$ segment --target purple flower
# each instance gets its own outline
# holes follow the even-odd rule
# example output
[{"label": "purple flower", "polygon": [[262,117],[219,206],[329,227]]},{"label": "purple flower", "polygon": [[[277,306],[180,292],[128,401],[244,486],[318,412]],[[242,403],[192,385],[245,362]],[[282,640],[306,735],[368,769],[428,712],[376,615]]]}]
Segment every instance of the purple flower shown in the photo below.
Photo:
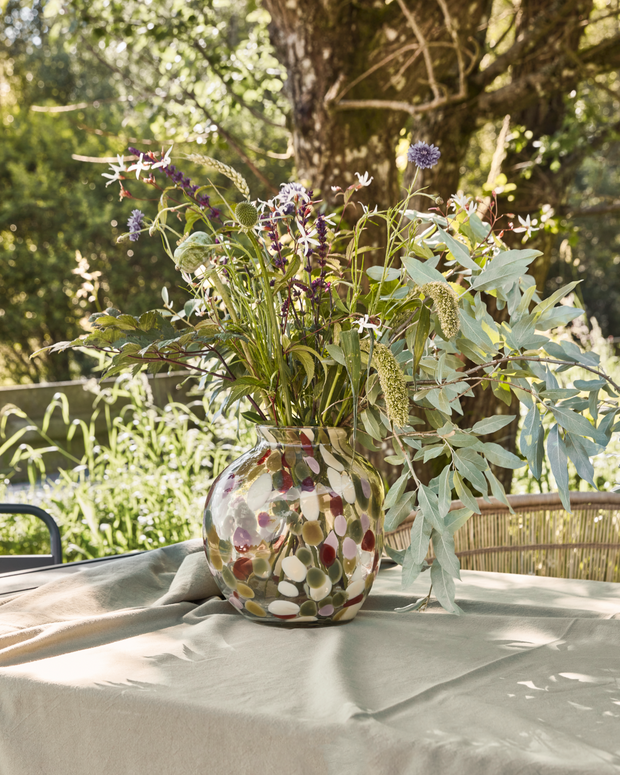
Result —
[{"label": "purple flower", "polygon": [[419,169],[429,169],[433,167],[438,163],[441,153],[437,147],[420,141],[410,147],[407,154],[408,161],[414,163]]},{"label": "purple flower", "polygon": [[139,209],[134,209],[131,214],[128,220],[129,237],[130,241],[134,242],[138,240],[140,233],[143,228],[143,223],[144,215]]}]

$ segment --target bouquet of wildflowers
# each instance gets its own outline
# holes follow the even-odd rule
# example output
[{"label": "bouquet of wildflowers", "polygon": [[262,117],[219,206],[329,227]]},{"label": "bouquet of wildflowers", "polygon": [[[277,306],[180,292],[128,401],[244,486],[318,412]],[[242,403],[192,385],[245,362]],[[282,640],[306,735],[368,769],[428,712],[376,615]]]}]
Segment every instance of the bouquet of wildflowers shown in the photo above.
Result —
[{"label": "bouquet of wildflowers", "polygon": [[[415,178],[403,201],[383,212],[356,204],[355,193],[373,181],[365,173],[346,189],[334,188],[342,204],[329,215],[320,198],[298,183],[284,184],[274,200],[252,201],[248,184],[236,170],[212,158],[196,155],[185,157],[205,168],[205,185],[195,185],[171,163],[170,152],[144,154],[130,148],[137,160],[127,167],[122,156],[106,177],[120,182],[122,197],[131,174],[157,190],[157,211],[151,218],[134,209],[125,239],[136,240],[146,233],[161,239],[187,290],[184,306],[176,307],[165,288],[162,307],[135,317],[113,309],[91,316],[93,331],[78,339],[54,345],[51,350],[88,346],[109,355],[108,377],[127,369],[155,371],[180,366],[199,376],[202,389],[223,398],[223,411],[246,400],[251,407],[242,414],[252,421],[279,426],[346,426],[357,443],[371,450],[393,446],[386,462],[404,467],[386,497],[386,530],[394,529],[418,506],[408,550],[391,554],[403,565],[403,582],[407,585],[428,568],[425,559],[431,541],[435,556],[430,573],[436,596],[446,609],[456,612],[454,579],[460,576],[452,535],[479,508],[476,497],[492,495],[506,503],[505,493],[491,466],[518,468],[526,463],[539,479],[545,446],[564,505],[569,509],[567,458],[572,459],[580,476],[593,483],[591,456],[603,450],[615,430],[620,390],[600,369],[597,356],[569,342],[556,343],[548,333],[583,312],[559,303],[576,286],[574,282],[542,301],[527,269],[540,252],[529,249],[509,249],[502,241],[493,208],[489,224],[479,218],[475,201],[456,195],[446,205],[428,194],[429,212],[409,209]],[[494,415],[463,428],[461,402],[478,385],[509,404],[514,394],[527,409],[520,438],[520,457],[487,439],[515,419],[513,415]],[[410,148],[409,159],[419,168],[434,166],[439,158],[438,149],[421,142]],[[419,480],[415,463],[435,458],[443,463],[440,474],[426,484]],[[555,375],[576,365],[593,376],[561,389]],[[381,224],[386,242],[380,250],[364,243],[367,224]],[[238,192],[237,202],[229,201],[219,193],[216,175],[229,179]],[[501,325],[489,314],[486,301],[504,311]],[[554,418],[546,442],[542,417]],[[463,503],[461,510],[449,511],[454,493]],[[355,227],[346,226],[349,214],[357,207]]]}]

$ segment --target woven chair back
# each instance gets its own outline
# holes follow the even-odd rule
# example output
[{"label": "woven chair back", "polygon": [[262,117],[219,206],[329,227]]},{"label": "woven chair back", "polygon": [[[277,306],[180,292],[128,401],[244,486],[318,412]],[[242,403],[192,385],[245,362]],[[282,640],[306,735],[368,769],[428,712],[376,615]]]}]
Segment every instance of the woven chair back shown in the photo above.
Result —
[{"label": "woven chair back", "polygon": [[[515,514],[499,501],[478,499],[481,514],[475,514],[455,534],[455,550],[464,569],[550,576],[565,578],[620,582],[620,493],[596,492],[592,493],[572,492],[571,497],[572,514],[565,510],[558,495],[554,493],[507,496]],[[408,547],[411,527],[415,518],[415,511],[397,530],[387,534],[386,541],[394,550]],[[452,501],[451,510],[463,508],[462,501]],[[428,561],[434,558],[429,554]]]}]

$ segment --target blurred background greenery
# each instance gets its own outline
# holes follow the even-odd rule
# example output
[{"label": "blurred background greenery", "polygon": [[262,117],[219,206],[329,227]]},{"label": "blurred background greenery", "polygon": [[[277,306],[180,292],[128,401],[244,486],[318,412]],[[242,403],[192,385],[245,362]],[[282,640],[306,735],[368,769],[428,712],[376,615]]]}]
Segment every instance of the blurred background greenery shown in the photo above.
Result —
[{"label": "blurred background greenery", "polygon": [[[544,250],[547,258],[533,270],[539,287],[546,295],[571,280],[580,279],[574,301],[585,308],[587,328],[566,333],[605,353],[605,363],[617,373],[620,325],[620,9],[618,1],[477,0],[473,3],[428,4],[410,0],[406,6],[433,47],[434,75],[442,86],[435,94],[401,2],[280,3],[275,0],[0,0],[0,386],[91,377],[98,361],[72,352],[29,359],[38,347],[79,335],[90,313],[111,305],[130,313],[159,305],[162,285],[180,298],[177,271],[154,240],[117,244],[132,209],[156,209],[148,189],[135,181],[124,182],[132,197],[119,201],[118,184],[105,186],[107,163],[132,147],[206,153],[236,167],[250,183],[253,197],[269,198],[284,181],[299,178],[330,200],[330,184],[349,184],[355,170],[376,177],[366,194],[382,206],[393,203],[406,175],[406,149],[411,141],[435,142],[442,151],[441,163],[423,183],[446,198],[458,188],[496,205],[503,227],[529,216],[538,226],[528,245]],[[236,423],[214,429],[208,420],[147,408],[134,396],[132,419],[120,436],[158,422],[171,438],[155,455],[140,457],[142,487],[128,486],[133,494],[152,484],[152,496],[109,499],[132,481],[130,447],[107,448],[45,489],[46,504],[65,521],[76,556],[124,551],[186,536],[173,508],[158,512],[152,497],[163,502],[173,490],[185,504],[183,520],[194,509],[189,493],[200,493],[223,461],[213,446],[218,439],[233,445]],[[599,469],[601,486],[611,488],[617,481],[617,443]],[[367,103],[378,98],[430,106],[417,113]],[[208,450],[209,466],[198,465],[194,431]],[[0,537],[4,549],[22,541],[12,529]],[[86,504],[87,480],[102,487],[90,505]],[[540,486],[526,479],[513,482],[517,492]],[[201,173],[190,165],[178,164],[190,178]],[[171,469],[170,448],[183,465]],[[361,107],[342,109],[346,100],[357,100]],[[506,233],[505,237],[519,243],[523,235]],[[134,443],[146,445],[147,431]],[[244,429],[241,446],[250,442]]]}]

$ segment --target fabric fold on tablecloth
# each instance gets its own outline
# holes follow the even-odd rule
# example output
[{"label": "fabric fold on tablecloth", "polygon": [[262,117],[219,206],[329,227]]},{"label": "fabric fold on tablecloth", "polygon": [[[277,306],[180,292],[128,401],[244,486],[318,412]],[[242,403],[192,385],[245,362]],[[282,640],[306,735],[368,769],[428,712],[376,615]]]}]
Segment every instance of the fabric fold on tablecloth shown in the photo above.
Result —
[{"label": "fabric fold on tablecloth", "polygon": [[64,578],[55,580],[38,588],[0,600],[0,666],[14,665],[95,646],[174,625],[206,599],[220,594],[206,562],[201,541],[193,540],[110,562],[92,564]]}]

